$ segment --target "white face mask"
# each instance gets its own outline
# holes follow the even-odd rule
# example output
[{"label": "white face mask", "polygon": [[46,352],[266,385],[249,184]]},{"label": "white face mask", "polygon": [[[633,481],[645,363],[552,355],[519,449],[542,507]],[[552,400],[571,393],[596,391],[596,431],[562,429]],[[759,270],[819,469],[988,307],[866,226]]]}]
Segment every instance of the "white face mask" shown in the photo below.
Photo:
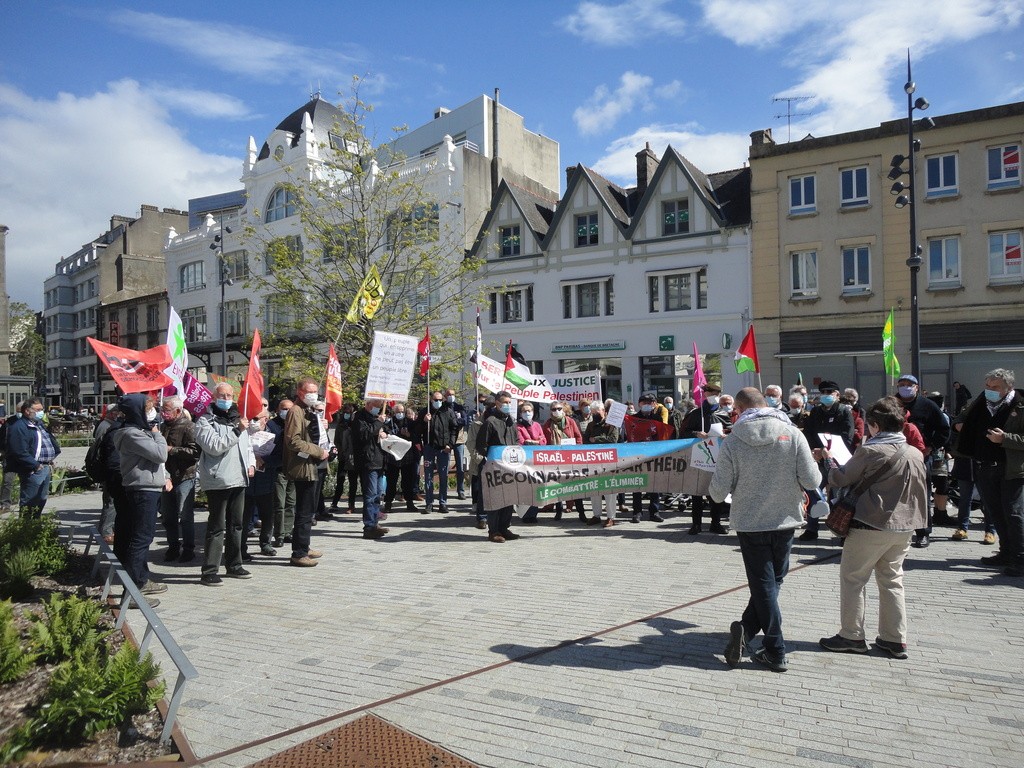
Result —
[{"label": "white face mask", "polygon": [[145,414],[147,422],[152,422],[156,421],[157,417],[157,411],[154,409],[148,409]]},{"label": "white face mask", "polygon": [[524,411],[520,414],[523,421],[528,422],[532,421],[533,415],[532,411]]},{"label": "white face mask", "polygon": [[718,405],[719,401],[719,395],[710,395],[706,397],[706,400],[710,405],[714,406]]},{"label": "white face mask", "polygon": [[303,394],[303,400],[304,404],[311,407],[315,405],[318,401],[318,394],[314,392]]}]

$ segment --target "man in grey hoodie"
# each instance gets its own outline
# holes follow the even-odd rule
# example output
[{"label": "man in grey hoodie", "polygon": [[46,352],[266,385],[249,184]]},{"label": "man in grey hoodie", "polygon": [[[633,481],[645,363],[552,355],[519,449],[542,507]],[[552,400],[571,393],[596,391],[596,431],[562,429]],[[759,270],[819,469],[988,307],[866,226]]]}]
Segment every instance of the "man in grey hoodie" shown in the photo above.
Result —
[{"label": "man in grey hoodie", "polygon": [[730,667],[738,666],[746,642],[760,632],[764,633],[763,646],[751,654],[754,661],[778,672],[786,672],[787,666],[778,597],[783,580],[788,570],[794,530],[801,525],[805,490],[817,489],[821,481],[821,475],[804,436],[780,410],[768,407],[764,397],[755,387],[741,389],[734,401],[739,416],[730,433],[723,441],[708,494],[718,503],[732,493],[731,528],[737,532],[750,592],[748,604],[740,620],[732,623],[725,658]]}]

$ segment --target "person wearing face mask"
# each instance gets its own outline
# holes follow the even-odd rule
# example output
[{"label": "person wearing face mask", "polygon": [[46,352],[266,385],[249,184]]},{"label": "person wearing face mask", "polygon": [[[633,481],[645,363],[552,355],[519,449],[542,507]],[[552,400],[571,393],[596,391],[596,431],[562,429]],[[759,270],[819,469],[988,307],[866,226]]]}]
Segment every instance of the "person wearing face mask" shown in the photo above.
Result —
[{"label": "person wearing face mask", "polygon": [[457,495],[460,500],[465,500],[465,444],[468,438],[467,428],[469,421],[468,414],[464,406],[456,401],[456,394],[454,389],[448,388],[445,392],[445,405],[453,411],[459,429],[453,449],[455,458],[456,484]]},{"label": "person wearing face mask", "polygon": [[585,433],[587,427],[592,422],[592,402],[588,399],[582,399],[578,404],[577,409],[572,412],[572,416],[580,430],[581,434]]},{"label": "person wearing face mask", "polygon": [[[929,499],[927,525],[917,531],[912,546],[919,548],[927,547],[930,543],[930,536],[932,531],[933,515],[931,492],[932,472],[933,465],[945,461],[945,448],[950,439],[951,429],[949,420],[936,403],[919,393],[919,381],[915,376],[908,374],[900,376],[897,382],[898,397],[909,413],[908,420],[918,428],[926,444],[929,491]],[[948,517],[945,508],[945,498],[942,502],[943,518]]]},{"label": "person wearing face mask", "polygon": [[268,420],[266,428],[274,437],[274,447],[264,459],[264,471],[271,474],[274,490],[273,513],[270,519],[264,521],[261,530],[261,543],[264,538],[263,533],[270,534],[266,548],[261,545],[261,553],[269,556],[271,550],[291,540],[291,534],[294,523],[295,507],[295,484],[284,471],[284,430],[288,413],[294,405],[292,400],[285,398],[278,402],[274,417]]},{"label": "person wearing face mask", "polygon": [[[714,382],[707,382],[702,388],[704,399],[700,407],[695,409],[686,417],[680,437],[685,439],[694,438],[702,439],[718,429],[712,430],[713,425],[718,425],[723,435],[732,428],[731,413],[732,397],[722,395],[721,386]],[[691,499],[691,526],[687,534],[694,535],[702,534],[703,518],[705,506],[709,509],[711,520],[709,532],[718,535],[725,534],[726,530],[722,525],[722,520],[728,510],[728,505],[723,502],[716,502],[708,496],[693,495]],[[724,398],[728,398],[725,408],[720,401]]]},{"label": "person wearing face mask", "polygon": [[[592,407],[593,417],[584,434],[584,444],[614,444],[619,442],[619,429],[605,421],[606,415],[604,404],[596,402]],[[603,497],[605,506],[605,520],[603,527],[607,528],[615,525],[616,507],[616,494],[603,494],[591,498],[592,516],[587,524],[596,524],[600,522],[601,504]]]},{"label": "person wearing face mask", "polygon": [[[582,432],[574,419],[569,416],[570,410],[569,406],[561,401],[556,401],[550,405],[548,420],[543,425],[546,443],[550,445],[580,445],[583,441]],[[585,523],[588,519],[585,512],[582,499],[565,502],[573,506],[577,512],[579,519]],[[563,503],[559,502],[554,505],[556,520],[560,520],[563,513]]]},{"label": "person wearing face mask", "polygon": [[42,402],[37,398],[29,398],[20,405],[20,416],[8,429],[6,455],[10,468],[18,474],[20,481],[20,512],[22,516],[40,517],[47,501],[53,464],[60,453],[60,448],[47,429],[43,421],[44,413]]},{"label": "person wearing face mask", "polygon": [[297,383],[295,400],[286,417],[283,438],[284,445],[283,466],[285,474],[294,482],[296,495],[294,524],[292,529],[290,565],[298,567],[314,567],[323,553],[310,547],[311,532],[316,506],[316,488],[318,481],[318,465],[329,456],[329,450],[321,445],[318,433],[319,426],[313,427],[317,417],[315,409],[319,399],[318,394],[319,382],[311,377],[303,377]]},{"label": "person wearing face mask", "polygon": [[195,542],[194,507],[197,471],[200,449],[195,440],[194,424],[184,410],[181,397],[174,396],[165,398],[160,408],[162,416],[160,430],[168,446],[168,455],[165,467],[171,482],[171,490],[164,491],[161,500],[161,519],[166,532],[168,544],[165,561],[191,562],[194,558]]},{"label": "person wearing face mask", "polygon": [[223,583],[219,573],[222,556],[228,578],[247,579],[252,575],[242,565],[243,520],[245,509],[245,490],[255,473],[256,461],[247,430],[249,421],[241,415],[234,401],[234,391],[229,383],[219,383],[215,389],[215,400],[208,411],[195,423],[195,439],[202,452],[199,463],[200,485],[207,494],[209,513],[205,543],[205,553],[200,582],[205,586],[218,586]]},{"label": "person wearing face mask", "polygon": [[355,464],[352,439],[353,418],[355,411],[355,406],[347,402],[336,416],[334,443],[338,453],[338,467],[335,492],[331,507],[332,511],[339,511],[339,502],[344,492],[346,480],[348,484],[347,506],[344,510],[344,514],[355,514],[355,509],[359,474]]},{"label": "person wearing face mask", "polygon": [[390,530],[379,525],[381,498],[383,494],[384,468],[384,452],[379,442],[385,437],[384,424],[386,417],[384,410],[384,401],[380,399],[367,399],[363,408],[356,413],[353,431],[353,448],[355,461],[360,473],[360,481],[363,493],[363,538],[374,540],[383,536]]},{"label": "person wearing face mask", "polygon": [[[516,424],[519,445],[545,445],[545,437],[543,429],[540,423],[534,420],[534,405],[529,402],[523,402],[519,409],[519,417]],[[531,505],[521,519],[523,524],[535,524],[540,510],[536,505]]]},{"label": "person wearing face mask", "polygon": [[[847,449],[853,453],[856,427],[852,409],[839,401],[840,389],[838,384],[834,381],[822,379],[818,387],[820,394],[819,403],[811,409],[804,422],[803,431],[811,450],[825,448],[819,435],[830,434],[839,436],[843,441]],[[797,539],[802,542],[817,541],[820,523],[818,518],[808,516],[805,530]]]},{"label": "person wearing face mask", "polygon": [[[507,392],[502,392],[495,396],[494,407],[487,410],[484,421],[478,432],[475,446],[480,462],[480,469],[483,470],[489,448],[496,446],[509,446],[518,445],[518,434],[512,410],[512,395]],[[515,509],[512,505],[486,510],[486,517],[489,541],[493,543],[503,543],[520,539],[519,535],[510,531]],[[485,504],[481,497],[481,505]]]},{"label": "person wearing face mask", "polygon": [[[632,494],[632,515],[629,522],[639,524],[645,495],[649,503],[648,510],[649,519],[654,522],[663,522],[663,518],[660,514],[661,506],[661,495],[653,492],[644,493],[636,492]],[[667,410],[656,401],[656,395],[653,391],[643,393],[639,399],[639,411],[634,418],[655,421],[665,425],[669,422]],[[661,432],[649,431],[643,440],[647,441],[670,439],[673,433],[670,427]]]},{"label": "person wearing face mask", "polygon": [[[413,512],[418,511],[415,505],[415,487],[417,479],[418,461],[418,452],[411,447],[400,460],[389,453],[385,455],[385,474],[386,480],[385,503],[385,512],[390,512],[397,492],[401,488],[402,496],[406,503],[406,511]],[[393,434],[412,443],[417,438],[414,433],[415,423],[409,417],[410,410],[404,403],[398,402],[392,407],[390,416],[385,422],[384,430],[388,434]]]},{"label": "person wearing face mask", "polygon": [[675,407],[675,402],[672,396],[668,396],[662,401],[668,415],[668,423],[672,425],[674,434],[672,439],[678,439],[682,431],[684,419],[684,413]]},{"label": "person wearing face mask", "polygon": [[435,489],[434,475],[437,475],[436,495],[438,502],[438,511],[442,514],[448,514],[448,475],[453,447],[456,443],[459,431],[458,419],[451,405],[445,402],[444,397],[440,391],[431,392],[429,407],[422,418],[425,424],[425,437],[423,447],[424,481],[426,494],[426,513],[432,512],[434,507]]},{"label": "person wearing face mask", "polygon": [[998,535],[999,551],[994,555],[980,558],[984,566],[1004,568],[1004,575],[1017,578],[1024,576],[1024,390],[1014,388],[1015,376],[1013,371],[1001,367],[986,373],[984,391],[967,405],[956,419],[957,440],[955,448],[958,453],[971,459],[975,482],[983,503],[990,513]]},{"label": "person wearing face mask", "polygon": [[[134,583],[145,596],[165,592],[168,586],[150,581],[147,562],[149,549],[155,535],[156,523],[162,492],[170,488],[171,482],[164,468],[168,453],[167,443],[157,427],[150,424],[155,418],[155,400],[143,394],[129,394],[120,398],[118,405],[124,416],[123,427],[112,432],[111,439],[120,457],[120,467],[126,504],[116,512],[114,552]],[[151,606],[158,601],[147,596]]]}]

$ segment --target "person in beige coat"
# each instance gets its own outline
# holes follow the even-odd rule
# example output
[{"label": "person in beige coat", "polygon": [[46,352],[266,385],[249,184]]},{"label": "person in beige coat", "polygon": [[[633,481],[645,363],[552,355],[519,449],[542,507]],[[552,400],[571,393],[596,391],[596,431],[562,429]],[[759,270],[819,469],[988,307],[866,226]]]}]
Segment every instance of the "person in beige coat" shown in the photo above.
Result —
[{"label": "person in beige coat", "polygon": [[[845,466],[830,468],[827,483],[832,488],[851,488],[864,479],[878,475],[876,480],[859,495],[850,531],[844,542],[840,571],[840,632],[834,636],[820,639],[820,645],[829,651],[863,653],[868,651],[865,635],[866,584],[874,572],[879,592],[878,648],[896,658],[907,658],[907,624],[903,580],[903,563],[909,549],[912,533],[925,525],[927,508],[926,472],[923,453],[907,443],[902,431],[905,419],[903,406],[892,397],[880,399],[869,407],[866,419],[868,437]],[[831,458],[823,447],[814,452],[822,459]]]}]

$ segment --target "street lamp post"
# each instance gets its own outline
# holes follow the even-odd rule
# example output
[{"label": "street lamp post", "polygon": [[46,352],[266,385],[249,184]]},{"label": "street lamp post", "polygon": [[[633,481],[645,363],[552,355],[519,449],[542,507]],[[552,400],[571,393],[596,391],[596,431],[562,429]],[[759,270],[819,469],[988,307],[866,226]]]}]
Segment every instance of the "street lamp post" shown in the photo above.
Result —
[{"label": "street lamp post", "polygon": [[214,251],[217,258],[218,273],[220,285],[220,313],[221,359],[221,376],[227,376],[226,323],[226,313],[225,290],[227,285],[233,285],[233,281],[230,276],[230,270],[224,258],[223,244],[224,245],[223,235],[232,233],[232,228],[224,226],[222,215],[220,221],[220,233],[214,237],[214,241],[209,248]]},{"label": "street lamp post", "polygon": [[[920,141],[914,138],[914,122],[913,113],[915,109],[923,111],[929,107],[929,103],[924,97],[912,98],[917,88],[912,78],[910,54],[908,50],[907,63],[907,80],[904,86],[904,90],[907,96],[907,139],[908,153],[906,157],[898,154],[892,158],[889,178],[895,181],[891,189],[892,194],[898,195],[894,205],[898,208],[909,207],[909,227],[910,255],[906,262],[910,271],[911,353],[911,372],[920,381],[920,326],[918,292],[918,276],[923,262],[922,255],[923,250],[918,242],[916,216],[916,173],[914,155],[920,148]],[[905,185],[897,179],[903,175],[909,175],[909,184]],[[930,127],[933,123],[930,118],[925,118],[926,125]],[[907,169],[903,169],[902,164],[907,161]]]}]

